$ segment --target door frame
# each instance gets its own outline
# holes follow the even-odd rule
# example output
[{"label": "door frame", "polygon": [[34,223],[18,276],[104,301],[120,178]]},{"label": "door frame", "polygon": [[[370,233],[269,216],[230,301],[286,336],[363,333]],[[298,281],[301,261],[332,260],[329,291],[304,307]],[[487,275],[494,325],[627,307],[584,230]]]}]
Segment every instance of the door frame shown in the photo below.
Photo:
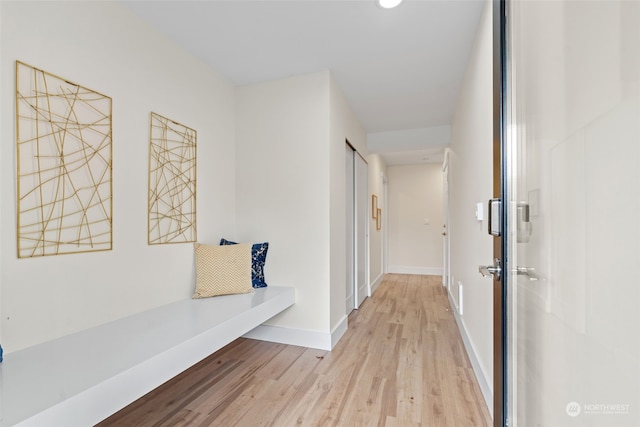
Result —
[{"label": "door frame", "polygon": [[451,245],[450,236],[450,169],[451,148],[445,148],[443,165],[442,169],[443,195],[442,193],[443,201],[442,211],[443,217],[443,228],[442,232],[443,238],[443,265],[442,284],[446,289],[449,294],[451,291],[451,253],[450,249]]},{"label": "door frame", "polygon": [[[508,252],[508,243],[505,233],[508,228],[507,210],[504,204],[508,190],[505,136],[507,83],[507,54],[506,50],[507,10],[507,0],[494,0],[492,5],[493,37],[493,197],[501,200],[503,208],[500,217],[501,236],[493,237],[493,258],[500,260],[503,272],[509,271],[510,261],[506,256]],[[501,274],[498,279],[494,274],[493,291],[493,392],[493,411],[494,427],[507,427],[507,321],[507,274]]]},{"label": "door frame", "polygon": [[367,160],[361,155],[349,141],[345,139],[345,158],[347,165],[345,172],[349,176],[345,178],[347,212],[347,223],[346,232],[347,246],[346,273],[347,279],[346,312],[347,316],[354,309],[358,309],[362,302],[371,295],[371,287],[369,275],[370,252],[369,237],[369,217],[368,164]]}]

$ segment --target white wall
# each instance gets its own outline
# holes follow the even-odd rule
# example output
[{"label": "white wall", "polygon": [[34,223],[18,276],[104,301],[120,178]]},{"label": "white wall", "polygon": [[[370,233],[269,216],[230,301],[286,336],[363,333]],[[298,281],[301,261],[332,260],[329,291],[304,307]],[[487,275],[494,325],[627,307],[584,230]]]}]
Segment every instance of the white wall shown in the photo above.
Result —
[{"label": "white wall", "polygon": [[296,287],[296,304],[290,309],[273,319],[269,325],[325,333],[329,331],[330,266],[329,261],[329,138],[329,73],[326,71],[237,88],[237,168],[236,177],[238,238],[247,241],[269,241],[270,245],[265,270],[265,276],[268,284]]},{"label": "white wall", "polygon": [[451,241],[451,299],[458,304],[458,283],[462,283],[464,294],[463,316],[457,313],[462,335],[489,408],[492,409],[493,361],[493,319],[492,280],[479,276],[478,265],[491,263],[493,253],[492,239],[487,233],[486,221],[477,221],[474,214],[477,202],[485,204],[492,196],[492,36],[491,1],[487,3],[477,34],[473,53],[470,59],[463,87],[456,108],[452,124],[452,136],[450,164],[450,225],[449,230]]},{"label": "white wall", "polygon": [[[235,168],[234,89],[227,81],[143,23],[117,2],[2,2],[1,7],[1,112],[0,183],[1,187],[0,230],[0,283],[2,344],[6,351],[12,351],[189,296],[193,290],[193,260],[191,243],[147,247],[147,214],[149,114],[154,111],[196,129],[198,133],[198,239],[204,242],[215,242],[222,235],[235,238]],[[28,63],[110,96],[113,101],[113,251],[24,259],[18,260],[16,255],[15,144],[15,60]]]},{"label": "white wall", "polygon": [[440,164],[417,164],[419,165],[388,166],[388,212],[381,213],[388,216],[388,237],[389,273],[426,274],[441,275],[443,263],[442,252],[442,168]]},{"label": "white wall", "polygon": [[346,256],[345,251],[346,228],[344,143],[346,139],[359,150],[366,150],[366,135],[328,71],[324,71],[275,81],[237,88],[237,221],[240,240],[269,240],[270,246],[265,274],[269,284],[296,287],[297,304],[267,324],[288,337],[296,335],[302,340],[297,343],[324,348],[331,347],[346,328],[345,297]]},{"label": "white wall", "polygon": [[[383,220],[381,229],[377,231],[376,220],[369,214],[369,233],[370,237],[369,244],[370,253],[369,264],[370,268],[369,270],[370,282],[373,292],[381,282],[383,278],[384,270],[383,257],[385,228]],[[378,205],[383,211],[383,215],[386,215],[383,177],[388,177],[387,166],[380,154],[370,154],[367,158],[369,169],[369,190],[370,196],[376,194],[378,201]]]}]

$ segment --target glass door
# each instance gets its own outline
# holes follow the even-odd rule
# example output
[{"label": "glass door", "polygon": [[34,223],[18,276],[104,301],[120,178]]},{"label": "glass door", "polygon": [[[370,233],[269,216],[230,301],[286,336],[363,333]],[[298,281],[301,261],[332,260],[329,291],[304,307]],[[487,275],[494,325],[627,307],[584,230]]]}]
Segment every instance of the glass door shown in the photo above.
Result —
[{"label": "glass door", "polygon": [[502,263],[507,289],[505,406],[508,426],[531,427],[640,427],[640,182],[640,1],[561,1],[512,0],[506,2],[506,75],[504,140],[506,183],[505,201],[507,252]]}]

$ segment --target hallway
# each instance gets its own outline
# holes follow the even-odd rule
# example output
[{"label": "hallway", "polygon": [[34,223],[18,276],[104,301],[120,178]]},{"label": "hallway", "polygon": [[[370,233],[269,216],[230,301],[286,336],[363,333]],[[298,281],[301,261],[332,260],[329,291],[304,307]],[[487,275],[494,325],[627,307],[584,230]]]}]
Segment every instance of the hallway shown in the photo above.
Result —
[{"label": "hallway", "polygon": [[301,425],[306,426],[380,426],[479,427],[491,425],[491,420],[465,351],[440,277],[429,276],[388,274],[372,298],[366,300],[360,309],[351,313],[348,330],[332,352],[245,339],[237,340],[103,422],[98,426],[253,426],[260,425],[283,426]]}]

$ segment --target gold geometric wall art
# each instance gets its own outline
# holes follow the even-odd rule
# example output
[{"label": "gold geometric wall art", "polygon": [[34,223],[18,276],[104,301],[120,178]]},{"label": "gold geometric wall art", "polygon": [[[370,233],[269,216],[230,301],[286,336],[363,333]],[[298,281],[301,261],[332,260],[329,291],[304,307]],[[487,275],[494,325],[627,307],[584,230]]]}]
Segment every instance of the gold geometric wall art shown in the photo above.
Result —
[{"label": "gold geometric wall art", "polygon": [[149,178],[148,203],[148,245],[192,242],[196,242],[196,152],[197,132],[181,124],[160,115],[152,112],[150,123]]},{"label": "gold geometric wall art", "polygon": [[17,243],[18,257],[23,258],[108,250],[112,249],[112,101],[109,97],[16,60],[16,131],[17,153]]}]

